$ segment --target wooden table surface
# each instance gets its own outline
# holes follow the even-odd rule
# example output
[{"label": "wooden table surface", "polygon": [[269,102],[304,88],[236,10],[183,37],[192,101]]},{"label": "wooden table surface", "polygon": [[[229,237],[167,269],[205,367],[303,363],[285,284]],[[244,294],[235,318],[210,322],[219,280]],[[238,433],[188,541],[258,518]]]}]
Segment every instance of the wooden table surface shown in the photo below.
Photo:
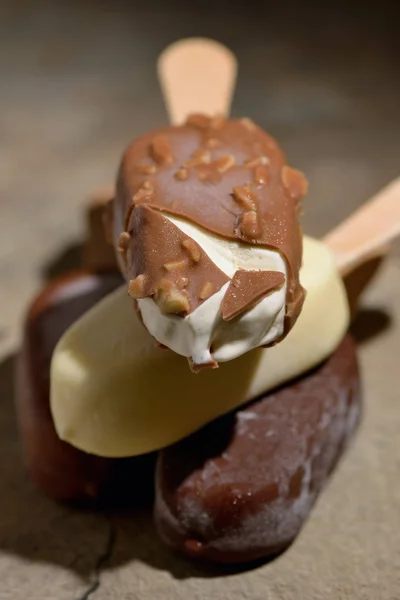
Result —
[{"label": "wooden table surface", "polygon": [[30,299],[48,277],[75,264],[83,229],[82,213],[86,196],[92,189],[112,181],[122,148],[135,136],[166,121],[155,73],[154,60],[166,44],[185,35],[214,36],[232,47],[241,63],[233,114],[250,116],[280,140],[292,164],[306,171],[311,189],[305,204],[304,227],[309,234],[322,235],[400,172],[400,46],[393,3],[383,1],[372,11],[364,4],[339,2],[330,8],[293,2],[276,6],[269,3],[246,3],[246,7],[176,2],[137,3],[133,2],[0,2],[0,466],[2,486],[0,496],[0,599],[20,600],[129,599],[304,600],[396,600],[400,598],[399,364],[400,336],[400,247],[398,243],[367,296],[357,324],[365,392],[365,418],[354,445],[341,464],[295,545],[276,561],[247,573],[235,574],[197,566],[170,553],[157,539],[148,513],[115,516],[77,512],[56,505],[41,496],[28,481],[21,463],[13,407],[13,367],[20,340],[21,319]]}]

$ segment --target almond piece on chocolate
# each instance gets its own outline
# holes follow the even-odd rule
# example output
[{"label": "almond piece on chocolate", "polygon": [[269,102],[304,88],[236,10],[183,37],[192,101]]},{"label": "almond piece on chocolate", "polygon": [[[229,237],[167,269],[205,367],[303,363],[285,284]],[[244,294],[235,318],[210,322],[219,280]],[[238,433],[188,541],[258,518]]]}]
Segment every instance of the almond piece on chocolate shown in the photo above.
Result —
[{"label": "almond piece on chocolate", "polygon": [[182,270],[186,267],[186,262],[183,258],[183,260],[172,261],[164,264],[164,269],[170,272]]},{"label": "almond piece on chocolate", "polygon": [[189,173],[187,169],[188,168],[181,167],[175,172],[174,176],[177,180],[182,181],[184,181],[188,179]]},{"label": "almond piece on chocolate", "polygon": [[255,181],[256,185],[260,185],[263,186],[268,184],[269,180],[269,172],[267,167],[261,164],[254,168],[254,183]]},{"label": "almond piece on chocolate", "polygon": [[124,254],[127,250],[131,237],[129,233],[127,231],[124,231],[120,234],[119,238],[118,245],[117,249],[119,253]]},{"label": "almond piece on chocolate", "polygon": [[248,187],[244,186],[238,186],[233,188],[233,197],[236,202],[244,209],[250,211],[254,211],[256,208],[256,196]]},{"label": "almond piece on chocolate", "polygon": [[192,154],[191,158],[183,163],[183,168],[189,168],[210,163],[212,158],[210,150],[200,148],[202,149],[197,150]]},{"label": "almond piece on chocolate", "polygon": [[153,192],[153,191],[149,189],[142,186],[136,193],[133,198],[133,203],[135,204],[139,204],[147,202],[151,199]]},{"label": "almond piece on chocolate", "polygon": [[204,300],[210,297],[213,293],[213,286],[210,281],[206,281],[202,286],[199,293],[199,299]]},{"label": "almond piece on chocolate", "polygon": [[244,213],[242,217],[241,224],[241,229],[242,233],[245,237],[254,239],[260,236],[261,232],[260,226],[257,214],[253,209]]},{"label": "almond piece on chocolate", "polygon": [[270,164],[270,160],[267,156],[263,155],[262,155],[249,160],[245,161],[244,166],[248,168],[254,168],[261,165],[266,165]]},{"label": "almond piece on chocolate", "polygon": [[186,123],[189,125],[191,125],[200,129],[205,129],[209,127],[211,119],[207,116],[203,114],[201,114],[195,113],[188,116]]},{"label": "almond piece on chocolate", "polygon": [[154,182],[151,181],[151,180],[147,180],[143,182],[142,187],[144,189],[152,193],[154,192],[155,188]]},{"label": "almond piece on chocolate", "polygon": [[156,301],[159,307],[161,312],[165,314],[174,314],[185,313],[189,312],[190,308],[189,300],[183,292],[178,289],[176,285],[172,284],[169,290],[165,290],[163,286],[157,293]]},{"label": "almond piece on chocolate", "polygon": [[300,199],[307,193],[308,189],[308,182],[306,178],[302,172],[298,170],[285,165],[282,169],[281,176],[283,185],[293,199]]},{"label": "almond piece on chocolate", "polygon": [[169,141],[165,135],[159,134],[154,137],[151,146],[151,153],[156,163],[163,165],[169,165],[173,163],[173,158],[172,149]]},{"label": "almond piece on chocolate", "polygon": [[213,166],[215,163],[216,168],[220,173],[224,173],[234,166],[235,166],[236,163],[235,158],[233,155],[227,155],[221,157],[213,163],[212,162]]},{"label": "almond piece on chocolate", "polygon": [[193,239],[189,238],[188,238],[182,241],[182,247],[188,252],[191,259],[196,263],[200,261],[201,255],[200,249],[198,245]]},{"label": "almond piece on chocolate", "polygon": [[157,170],[155,165],[148,165],[150,164],[142,165],[139,164],[134,166],[134,171],[139,174],[148,175],[155,174]]},{"label": "almond piece on chocolate", "polygon": [[145,291],[146,277],[144,274],[140,274],[134,279],[129,281],[129,287],[128,292],[131,297],[135,299],[144,298],[146,295]]},{"label": "almond piece on chocolate", "polygon": [[257,127],[255,123],[250,118],[244,117],[245,118],[241,118],[240,120],[243,126],[249,131],[254,131],[256,128]]}]

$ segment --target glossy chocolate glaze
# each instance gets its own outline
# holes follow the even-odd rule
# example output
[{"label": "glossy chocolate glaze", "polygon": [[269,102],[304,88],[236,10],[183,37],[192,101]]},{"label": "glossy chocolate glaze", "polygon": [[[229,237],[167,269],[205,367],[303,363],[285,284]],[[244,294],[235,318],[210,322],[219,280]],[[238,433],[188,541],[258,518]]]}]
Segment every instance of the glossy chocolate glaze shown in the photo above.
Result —
[{"label": "glossy chocolate glaze", "polygon": [[18,362],[17,383],[17,411],[22,445],[26,464],[32,480],[49,496],[58,500],[80,502],[106,502],[135,504],[151,496],[154,456],[145,456],[132,459],[106,459],[81,452],[58,438],[54,427],[49,405],[50,363],[54,348],[64,331],[86,311],[123,282],[118,273],[97,275],[82,271],[63,276],[47,286],[32,303],[26,317],[22,347]]},{"label": "glossy chocolate glaze", "polygon": [[288,547],[298,534],[322,488],[343,452],[359,421],[360,411],[359,375],[355,347],[351,338],[347,337],[333,355],[321,366],[299,379],[229,415],[216,420],[186,439],[161,452],[158,460],[155,516],[159,532],[167,543],[193,557],[222,562],[243,562],[273,555]]}]

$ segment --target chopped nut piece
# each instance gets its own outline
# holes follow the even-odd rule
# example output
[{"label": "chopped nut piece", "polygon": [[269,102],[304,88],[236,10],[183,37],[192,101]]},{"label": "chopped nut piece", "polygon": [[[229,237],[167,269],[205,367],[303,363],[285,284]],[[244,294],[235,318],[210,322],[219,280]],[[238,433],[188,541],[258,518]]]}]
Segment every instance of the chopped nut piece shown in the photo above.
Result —
[{"label": "chopped nut piece", "polygon": [[166,263],[163,265],[165,270],[172,272],[172,271],[176,271],[184,269],[186,265],[186,261],[184,259],[179,261],[174,261]]},{"label": "chopped nut piece", "polygon": [[260,165],[267,165],[270,163],[270,159],[266,156],[262,155],[263,156],[256,157],[252,159],[245,161],[244,166],[250,168],[254,168]]},{"label": "chopped nut piece", "polygon": [[217,169],[220,173],[224,173],[234,166],[235,164],[235,157],[232,155],[226,155],[221,157],[213,163],[211,164],[213,165],[215,164]]},{"label": "chopped nut piece", "polygon": [[260,164],[259,157],[257,157],[252,159],[244,161],[243,165],[248,168],[253,168],[259,165]]},{"label": "chopped nut piece", "polygon": [[120,234],[119,239],[117,250],[121,253],[125,253],[129,244],[131,236],[130,235],[127,231],[125,231]]},{"label": "chopped nut piece", "polygon": [[140,204],[146,202],[148,202],[151,198],[153,193],[154,192],[148,189],[147,189],[142,186],[133,197],[133,203],[136,204]]},{"label": "chopped nut piece", "polygon": [[246,129],[250,131],[254,131],[255,127],[256,129],[256,124],[249,118],[246,117],[241,119],[241,122]]},{"label": "chopped nut piece", "polygon": [[203,163],[204,162],[197,158],[191,158],[183,163],[183,168],[187,168],[186,169],[196,166],[197,166]]},{"label": "chopped nut piece", "polygon": [[136,173],[142,174],[145,175],[155,174],[157,170],[155,165],[135,165],[134,169]]},{"label": "chopped nut piece", "polygon": [[158,164],[163,165],[173,164],[173,156],[171,147],[169,142],[166,136],[160,134],[155,136],[151,144],[151,152],[154,159]]},{"label": "chopped nut piece", "polygon": [[135,299],[143,298],[146,296],[145,291],[146,277],[144,274],[140,274],[134,279],[129,281],[129,295]]},{"label": "chopped nut piece", "polygon": [[211,362],[199,364],[194,363],[192,357],[188,357],[188,359],[189,367],[192,372],[192,373],[197,374],[206,368],[210,368],[214,369],[219,368],[219,364],[214,360],[211,360]]},{"label": "chopped nut piece", "polygon": [[205,143],[208,148],[213,149],[218,147],[222,145],[222,142],[216,138],[208,138]]},{"label": "chopped nut piece", "polygon": [[256,210],[257,205],[256,202],[256,197],[254,193],[247,187],[243,186],[238,186],[233,188],[233,196],[236,202],[245,209],[252,211]]},{"label": "chopped nut piece", "polygon": [[176,285],[172,284],[169,290],[159,289],[156,300],[159,307],[161,311],[165,314],[178,313],[189,312],[190,306],[188,299],[184,293],[178,289]]},{"label": "chopped nut piece", "polygon": [[142,187],[144,189],[150,192],[154,192],[155,188],[154,182],[150,181],[151,180],[147,180],[143,182]]},{"label": "chopped nut piece", "polygon": [[208,298],[212,295],[213,291],[213,285],[208,281],[202,285],[199,295],[200,300],[204,300]]},{"label": "chopped nut piece", "polygon": [[218,115],[211,119],[209,126],[213,129],[218,129],[222,128],[226,121],[226,118],[222,115]]},{"label": "chopped nut piece", "polygon": [[193,126],[197,127],[201,129],[205,129],[209,127],[211,118],[207,116],[202,114],[191,114],[187,119],[186,123]]},{"label": "chopped nut piece", "polygon": [[202,148],[198,149],[192,153],[192,158],[199,158],[202,162],[206,162],[206,163],[211,161],[211,154],[210,150]]},{"label": "chopped nut piece", "polygon": [[211,154],[210,150],[204,149],[199,149],[193,153],[191,159],[183,163],[183,167],[189,168],[204,164],[207,164],[211,162]]},{"label": "chopped nut piece", "polygon": [[186,288],[189,282],[188,278],[186,277],[182,277],[177,283],[177,285],[179,289],[183,289]]},{"label": "chopped nut piece", "polygon": [[187,250],[192,260],[196,263],[200,261],[201,255],[200,249],[198,245],[193,239],[189,238],[188,238],[182,241],[182,247],[186,250]]},{"label": "chopped nut piece", "polygon": [[170,291],[173,286],[173,282],[170,281],[170,280],[163,278],[162,278],[159,283],[158,288],[159,292],[161,290],[166,292]]},{"label": "chopped nut piece", "polygon": [[304,175],[301,171],[297,170],[285,165],[282,169],[281,176],[283,185],[293,199],[300,199],[307,193],[308,189],[308,182]]},{"label": "chopped nut piece", "polygon": [[269,182],[269,172],[267,167],[263,165],[259,165],[254,168],[254,180],[257,185],[264,186]]},{"label": "chopped nut piece", "polygon": [[219,183],[223,175],[215,168],[215,163],[210,164],[205,164],[196,166],[196,174],[200,181],[215,184]]},{"label": "chopped nut piece", "polygon": [[259,222],[256,211],[248,211],[243,214],[241,222],[241,227],[242,233],[245,237],[252,238],[258,238],[261,232]]},{"label": "chopped nut piece", "polygon": [[189,171],[185,168],[182,167],[176,171],[174,175],[177,180],[183,181],[188,179]]}]

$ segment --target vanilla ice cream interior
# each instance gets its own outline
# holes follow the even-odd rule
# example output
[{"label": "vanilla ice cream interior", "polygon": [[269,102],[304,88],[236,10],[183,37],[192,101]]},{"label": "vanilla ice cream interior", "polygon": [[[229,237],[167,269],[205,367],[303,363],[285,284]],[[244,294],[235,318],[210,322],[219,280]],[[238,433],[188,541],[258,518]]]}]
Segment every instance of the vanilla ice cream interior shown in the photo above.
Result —
[{"label": "vanilla ice cream interior", "polygon": [[[163,314],[152,298],[139,299],[138,304],[144,324],[148,330],[158,341],[179,354],[192,358],[196,365],[208,364],[214,360],[224,362],[235,358],[256,347],[268,344],[282,336],[284,329],[286,278],[284,285],[279,289],[272,292],[254,306],[231,321],[224,321],[221,312],[221,304],[230,283],[227,283],[194,311],[184,318],[174,315]],[[278,271],[286,275],[286,265],[279,252],[271,250],[263,246],[257,246],[216,236],[185,220],[169,216],[168,219],[202,248],[218,268],[231,278],[238,269],[251,270]]]}]

